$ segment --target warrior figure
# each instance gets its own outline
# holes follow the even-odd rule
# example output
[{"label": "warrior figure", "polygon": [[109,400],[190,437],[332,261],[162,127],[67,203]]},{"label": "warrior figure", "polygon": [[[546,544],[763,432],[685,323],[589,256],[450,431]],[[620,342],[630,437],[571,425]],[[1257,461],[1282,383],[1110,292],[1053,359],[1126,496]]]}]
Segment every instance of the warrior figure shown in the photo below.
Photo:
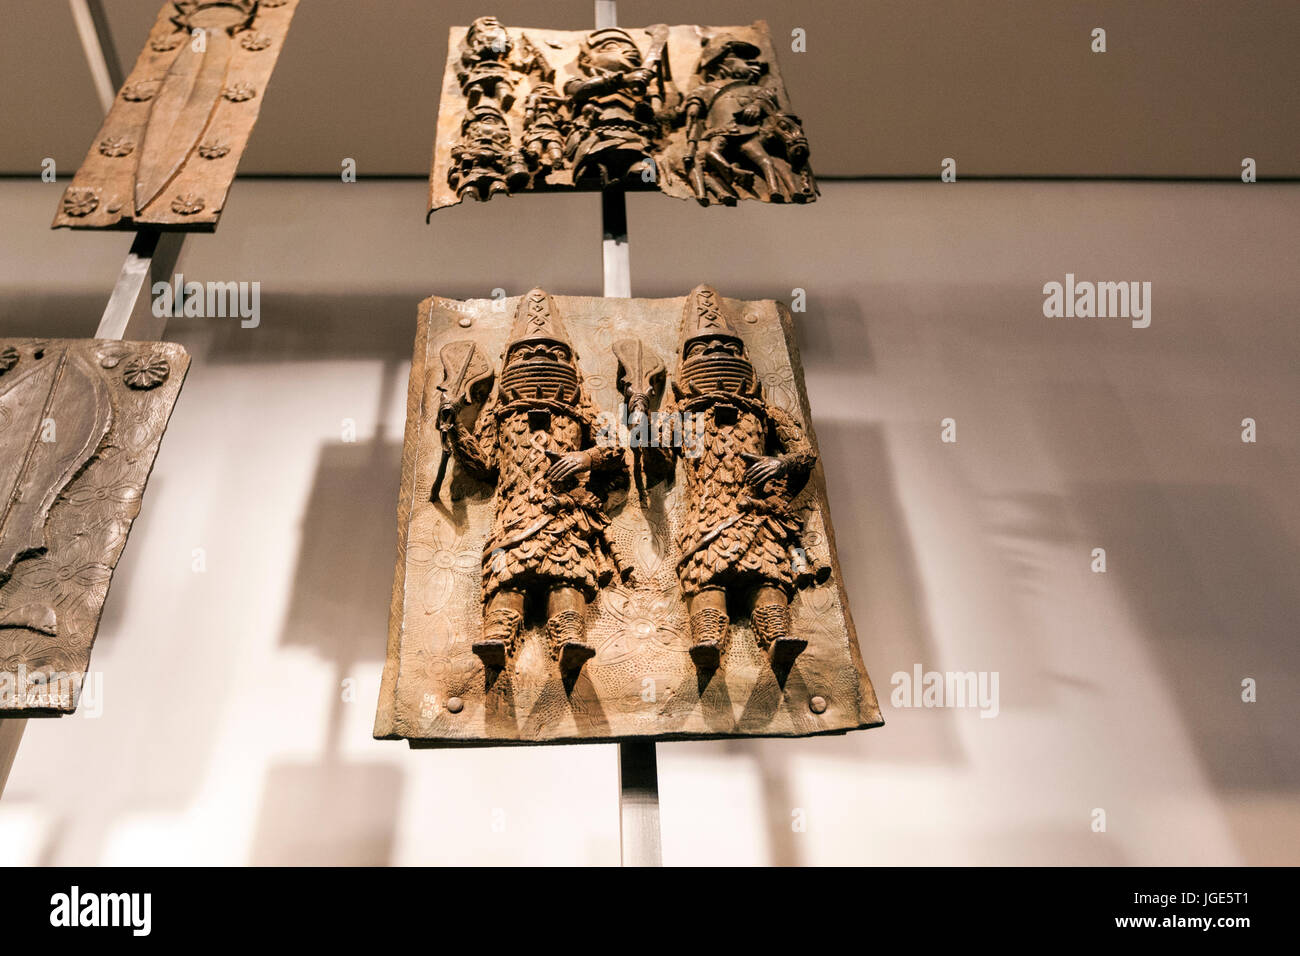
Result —
[{"label": "warrior figure", "polygon": [[481,106],[467,113],[462,123],[460,140],[450,149],[451,163],[447,181],[461,199],[467,195],[484,202],[497,193],[506,193],[526,186],[529,175],[523,154],[514,146],[510,129],[503,115],[494,106]]},{"label": "warrior figure", "polygon": [[517,649],[523,625],[526,596],[545,603],[547,650],[566,675],[574,675],[595,652],[585,639],[586,608],[601,587],[624,574],[606,534],[610,521],[604,510],[608,495],[628,480],[623,451],[615,444],[597,446],[599,410],[584,387],[574,351],[551,295],[537,288],[520,299],[496,388],[479,412],[472,432],[456,421],[456,405],[443,406],[438,415],[456,459],[469,474],[496,486],[494,523],[484,549],[483,586],[484,615],[482,635],[472,648],[488,668],[500,669]]},{"label": "warrior figure", "polygon": [[[674,457],[681,457],[685,470],[687,511],[678,530],[679,580],[688,605],[692,659],[702,673],[717,669],[729,642],[728,592],[749,610],[757,641],[776,667],[789,667],[808,642],[792,633],[789,603],[798,588],[827,579],[829,568],[811,570],[800,545],[801,522],[789,507],[807,481],[817,458],[799,422],[786,411],[765,401],[755,371],[715,289],[701,284],[686,299],[679,366],[660,414],[659,469],[672,469]],[[684,455],[672,422],[701,420],[704,432],[693,439],[698,455]]]},{"label": "warrior figure", "polygon": [[562,99],[552,84],[541,82],[533,86],[526,99],[524,117],[523,152],[526,161],[531,169],[545,172],[563,168],[565,137],[563,131],[564,122],[561,110]]},{"label": "warrior figure", "polygon": [[514,101],[515,78],[513,74],[516,68],[512,58],[514,43],[508,32],[496,17],[484,16],[473,21],[460,45],[456,76],[461,89],[467,100],[467,110],[472,111],[481,105],[494,107],[502,112],[508,112]]},{"label": "warrior figure", "polygon": [[650,151],[662,128],[658,109],[664,109],[666,64],[664,57],[668,28],[656,27],[650,53],[644,58],[630,33],[618,28],[603,28],[587,34],[581,41],[577,65],[583,75],[564,84],[564,93],[569,102],[571,126],[565,151],[572,166],[574,182],[596,178],[603,185],[641,175],[658,176]]},{"label": "warrior figure", "polygon": [[775,88],[761,84],[769,69],[756,44],[722,33],[705,41],[696,73],[703,82],[688,94],[684,105],[687,146],[684,161],[685,171],[700,204],[709,205],[711,195],[729,206],[738,201],[737,185],[757,193],[753,183],[758,173],[772,202],[808,202],[817,196],[808,162],[808,143],[798,117],[782,108]]}]

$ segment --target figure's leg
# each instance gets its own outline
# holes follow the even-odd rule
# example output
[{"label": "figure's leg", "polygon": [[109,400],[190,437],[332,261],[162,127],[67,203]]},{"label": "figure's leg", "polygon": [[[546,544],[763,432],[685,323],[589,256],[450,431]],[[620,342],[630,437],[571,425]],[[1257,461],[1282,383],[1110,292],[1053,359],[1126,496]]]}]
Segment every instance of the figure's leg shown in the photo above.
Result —
[{"label": "figure's leg", "polygon": [[774,667],[789,667],[807,646],[807,641],[792,635],[788,599],[784,591],[778,588],[764,585],[756,589],[751,617],[758,645],[767,652]]},{"label": "figure's leg", "polygon": [[595,655],[595,649],[586,642],[585,627],[586,599],[581,591],[571,587],[558,586],[551,589],[548,598],[546,633],[552,658],[558,661],[563,673],[576,673],[585,661]]},{"label": "figure's leg", "polygon": [[705,169],[711,169],[718,179],[729,184],[738,184],[745,189],[752,189],[754,174],[740,166],[730,162],[725,155],[726,140],[722,138],[715,138],[709,142],[708,148],[705,154]]},{"label": "figure's leg", "polygon": [[702,204],[708,206],[707,193],[711,193],[717,197],[721,203],[727,206],[736,206],[738,201],[738,195],[729,184],[719,179],[710,173],[705,173],[704,181],[707,192]]},{"label": "figure's leg", "polygon": [[720,588],[706,588],[689,598],[688,609],[692,644],[689,654],[699,670],[712,670],[718,667],[729,643],[729,619],[726,612],[726,592]]},{"label": "figure's leg", "polygon": [[513,654],[517,647],[523,620],[524,594],[518,591],[498,590],[492,595],[484,609],[482,634],[479,640],[473,644],[472,650],[483,662],[485,667],[500,669],[505,667],[507,657]]},{"label": "figure's leg", "polygon": [[774,202],[785,202],[791,198],[789,187],[784,181],[776,161],[756,138],[752,138],[742,143],[741,150],[762,172],[771,194],[769,199]]}]

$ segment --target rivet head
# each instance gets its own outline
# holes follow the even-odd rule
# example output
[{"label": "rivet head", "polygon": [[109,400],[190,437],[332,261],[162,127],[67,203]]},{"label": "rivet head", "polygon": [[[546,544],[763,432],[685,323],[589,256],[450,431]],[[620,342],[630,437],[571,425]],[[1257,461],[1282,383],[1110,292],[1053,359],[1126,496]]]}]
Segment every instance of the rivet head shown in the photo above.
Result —
[{"label": "rivet head", "polygon": [[466,316],[459,319],[459,323],[460,327],[465,328],[469,328],[472,324],[472,320],[470,317]]},{"label": "rivet head", "polygon": [[464,707],[464,701],[459,697],[450,697],[447,702],[447,710],[452,714],[460,713]]},{"label": "rivet head", "polygon": [[823,697],[818,695],[812,697],[809,701],[809,708],[813,713],[820,714],[825,712],[828,705],[827,700]]}]

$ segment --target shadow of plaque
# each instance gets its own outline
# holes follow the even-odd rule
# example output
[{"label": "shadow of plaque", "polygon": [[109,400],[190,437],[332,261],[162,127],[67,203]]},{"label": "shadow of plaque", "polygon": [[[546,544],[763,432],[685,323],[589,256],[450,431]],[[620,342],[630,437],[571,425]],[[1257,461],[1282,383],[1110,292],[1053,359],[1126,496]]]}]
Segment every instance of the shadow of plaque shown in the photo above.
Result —
[{"label": "shadow of plaque", "polygon": [[[705,675],[691,658],[691,628],[678,577],[678,527],[688,513],[681,461],[671,482],[630,483],[607,498],[607,539],[632,579],[602,586],[586,610],[586,641],[595,651],[576,673],[564,673],[548,651],[546,621],[526,613],[518,649],[501,669],[486,666],[474,647],[483,634],[483,555],[496,513],[494,487],[471,476],[453,459],[434,498],[443,453],[437,420],[446,346],[469,341],[498,369],[520,299],[452,301],[434,297],[421,303],[410,382],[398,513],[399,551],[390,614],[388,650],[374,733],[377,738],[408,739],[412,747],[608,741],[626,738],[686,739],[811,736],[879,726],[884,722],[862,660],[839,569],[822,468],[819,461],[788,509],[802,521],[800,559],[828,571],[817,583],[798,589],[790,601],[791,631],[808,644],[787,669],[774,667],[743,608],[732,616],[729,648],[717,670]],[[612,299],[553,296],[578,359],[583,386],[606,422],[620,423],[620,369],[613,345],[633,337],[675,375],[686,299]],[[817,445],[789,311],[774,301],[721,300],[761,383],[763,400],[801,424],[814,455]],[[616,441],[630,471],[637,471],[636,456],[615,426]]]}]

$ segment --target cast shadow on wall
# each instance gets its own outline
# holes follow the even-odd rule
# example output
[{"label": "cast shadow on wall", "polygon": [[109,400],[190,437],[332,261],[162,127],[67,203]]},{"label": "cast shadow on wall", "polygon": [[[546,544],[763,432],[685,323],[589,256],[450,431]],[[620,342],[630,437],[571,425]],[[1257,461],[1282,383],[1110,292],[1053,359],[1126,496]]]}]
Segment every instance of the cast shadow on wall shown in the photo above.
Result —
[{"label": "cast shadow on wall", "polygon": [[[391,764],[347,758],[342,737],[348,708],[374,709],[371,697],[356,690],[363,667],[376,670],[382,653],[396,549],[396,503],[402,442],[388,439],[381,425],[372,437],[322,446],[302,522],[300,550],[280,646],[311,649],[333,668],[325,742],[317,760],[273,762],[266,776],[250,862],[256,865],[382,865],[391,862],[403,780],[402,771]],[[391,382],[391,365],[383,379]]]},{"label": "cast shadow on wall", "polygon": [[868,762],[932,765],[959,765],[964,759],[953,725],[953,712],[940,710],[902,712],[890,708],[888,674],[911,670],[913,663],[936,659],[919,570],[901,507],[882,427],[875,422],[829,419],[815,423],[826,479],[843,575],[867,671],[875,676],[887,724],[907,723],[904,734],[878,732],[799,740],[736,740],[690,744],[696,757],[700,748],[711,748],[730,759],[748,757],[753,760],[760,788],[770,864],[784,866],[803,864],[801,837],[791,828],[791,810],[804,800],[791,785],[794,759],[812,754],[858,766]]},{"label": "cast shadow on wall", "polygon": [[[1295,571],[1300,565],[1300,546],[1285,533],[1286,524],[1246,488],[1223,484],[1122,482],[1082,485],[1080,513],[1089,516],[1092,539],[1109,543],[1110,584],[1119,588],[1141,625],[1148,651],[1160,662],[1182,715],[1186,731],[1216,789],[1221,793],[1245,790],[1291,794],[1300,788],[1300,764],[1294,750],[1295,701],[1300,700],[1300,649],[1296,642],[1296,622],[1300,617]],[[1242,701],[1242,679],[1256,678],[1258,700],[1249,704]]]}]

